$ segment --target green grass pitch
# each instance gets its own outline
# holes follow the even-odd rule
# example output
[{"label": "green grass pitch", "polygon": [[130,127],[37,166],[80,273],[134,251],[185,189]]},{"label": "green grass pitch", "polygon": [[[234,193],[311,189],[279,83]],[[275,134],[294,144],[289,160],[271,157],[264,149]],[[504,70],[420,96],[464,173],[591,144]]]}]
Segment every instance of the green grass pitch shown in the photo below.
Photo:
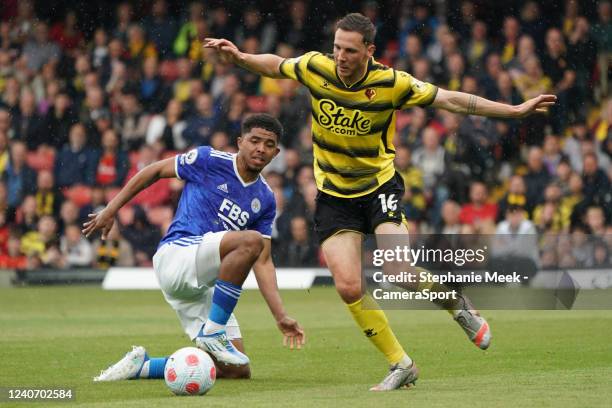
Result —
[{"label": "green grass pitch", "polygon": [[284,291],[283,295],[287,309],[306,329],[308,338],[305,350],[293,351],[282,348],[280,335],[259,293],[255,291],[244,292],[237,311],[253,373],[252,380],[219,380],[207,396],[199,397],[175,397],[161,380],[126,381],[113,383],[92,383],[92,377],[121,357],[133,345],[144,345],[152,356],[167,355],[188,343],[173,312],[157,291],[105,292],[96,287],[63,287],[0,289],[0,386],[47,387],[53,386],[74,387],[76,400],[60,403],[0,403],[5,406],[99,407],[308,406],[357,407],[361,406],[460,407],[608,407],[612,399],[612,311],[486,311],[494,336],[491,349],[484,353],[472,345],[446,312],[438,311],[390,311],[388,315],[397,336],[421,369],[421,377],[413,389],[380,394],[367,391],[386,374],[386,363],[358,331],[347,311],[332,288],[314,288],[309,291]]}]

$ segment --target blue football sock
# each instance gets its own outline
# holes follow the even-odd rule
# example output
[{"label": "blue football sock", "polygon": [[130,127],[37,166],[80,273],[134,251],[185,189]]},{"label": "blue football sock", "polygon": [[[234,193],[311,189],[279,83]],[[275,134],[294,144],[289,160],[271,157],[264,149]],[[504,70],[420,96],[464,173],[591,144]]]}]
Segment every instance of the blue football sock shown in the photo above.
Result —
[{"label": "blue football sock", "polygon": [[202,331],[204,335],[209,335],[220,331],[224,329],[232,313],[235,308],[242,291],[242,288],[234,284],[218,279],[214,289],[211,308],[206,322]]},{"label": "blue football sock", "polygon": [[164,379],[164,371],[165,367],[168,357],[154,358],[147,358],[138,374],[137,372],[136,378],[147,379]]}]

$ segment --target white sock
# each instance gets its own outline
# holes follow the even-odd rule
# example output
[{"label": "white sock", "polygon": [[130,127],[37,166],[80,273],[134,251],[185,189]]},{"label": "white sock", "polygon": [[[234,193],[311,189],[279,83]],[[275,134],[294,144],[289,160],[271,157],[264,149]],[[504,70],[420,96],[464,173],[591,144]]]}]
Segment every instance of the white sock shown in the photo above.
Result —
[{"label": "white sock", "polygon": [[148,378],[149,374],[149,372],[150,360],[148,360],[144,362],[139,375],[138,378]]},{"label": "white sock", "polygon": [[408,368],[412,366],[413,362],[413,361],[406,353],[400,362],[398,363],[399,367],[404,368]]},{"label": "white sock", "polygon": [[204,335],[208,335],[212,334],[217,333],[224,330],[226,325],[222,325],[215,322],[210,319],[209,318],[206,322],[202,331]]}]

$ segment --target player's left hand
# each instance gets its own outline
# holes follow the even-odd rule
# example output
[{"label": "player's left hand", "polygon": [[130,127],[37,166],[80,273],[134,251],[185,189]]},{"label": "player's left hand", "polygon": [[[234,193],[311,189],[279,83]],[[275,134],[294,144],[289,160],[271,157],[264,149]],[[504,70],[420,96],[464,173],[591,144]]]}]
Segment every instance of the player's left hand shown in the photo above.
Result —
[{"label": "player's left hand", "polygon": [[549,107],[553,106],[556,102],[558,98],[554,95],[550,95],[544,94],[528,100],[518,106],[518,117],[521,118],[528,116],[534,113],[546,113]]},{"label": "player's left hand", "polygon": [[83,224],[82,233],[87,237],[97,230],[101,230],[103,232],[101,237],[103,241],[107,238],[108,234],[112,227],[114,223],[114,215],[107,207],[99,212],[92,214],[88,214],[89,220]]},{"label": "player's left hand", "polygon": [[286,316],[276,322],[279,329],[283,334],[283,347],[288,345],[291,350],[295,348],[300,349],[305,344],[306,338],[304,331],[296,320],[288,316]]}]

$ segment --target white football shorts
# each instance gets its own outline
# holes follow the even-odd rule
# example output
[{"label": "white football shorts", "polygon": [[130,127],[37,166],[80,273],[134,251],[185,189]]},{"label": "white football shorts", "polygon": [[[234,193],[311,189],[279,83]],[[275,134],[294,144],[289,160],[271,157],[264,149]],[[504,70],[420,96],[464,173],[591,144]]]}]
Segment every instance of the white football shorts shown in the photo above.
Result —
[{"label": "white football shorts", "polygon": [[[220,242],[226,231],[212,233],[208,233],[203,236],[188,237],[179,239],[165,244],[159,248],[153,257],[153,266],[159,283],[166,300],[175,311],[184,330],[192,341],[196,338],[210,311],[215,282],[219,274],[220,262]],[[240,326],[232,313],[226,327],[226,333],[229,340],[241,338]]]}]

